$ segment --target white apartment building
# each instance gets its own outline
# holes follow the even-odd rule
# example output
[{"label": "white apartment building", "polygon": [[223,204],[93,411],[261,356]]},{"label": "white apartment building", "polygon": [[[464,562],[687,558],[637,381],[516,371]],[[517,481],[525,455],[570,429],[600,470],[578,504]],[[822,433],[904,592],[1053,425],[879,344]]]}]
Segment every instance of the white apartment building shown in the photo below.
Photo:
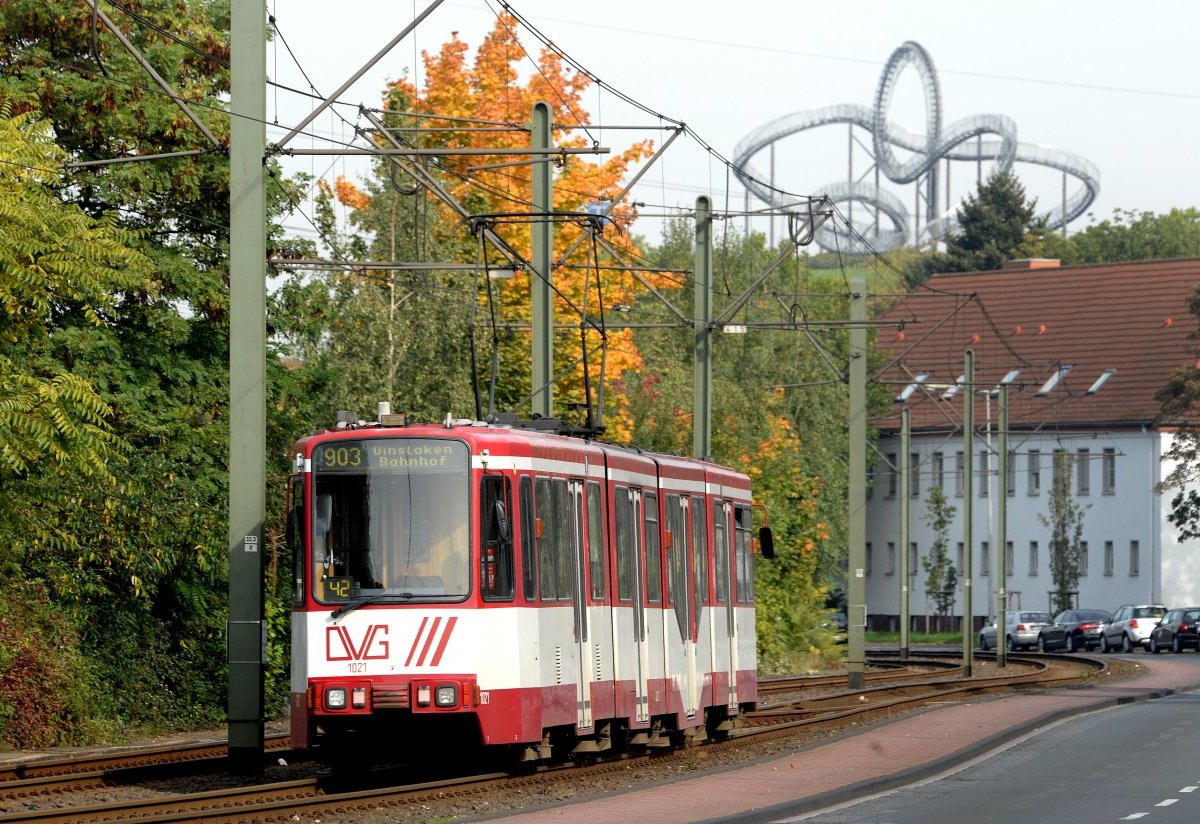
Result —
[{"label": "white apartment building", "polygon": [[[1161,422],[1156,394],[1178,367],[1197,364],[1196,318],[1188,312],[1188,294],[1200,281],[1200,259],[1060,268],[1057,261],[1015,261],[998,271],[934,276],[890,310],[875,342],[887,365],[879,377],[895,396],[892,415],[874,422],[880,434],[869,476],[866,575],[868,626],[880,629],[896,627],[900,610],[902,553],[907,552],[910,615],[934,614],[922,562],[935,538],[927,522],[929,487],[940,486],[955,513],[947,537],[949,557],[961,577],[968,545],[972,556],[972,608],[977,626],[998,611],[998,552],[1005,552],[1007,608],[1050,610],[1051,591],[1049,508],[1056,453],[1070,455],[1072,500],[1084,508],[1078,606],[1114,610],[1123,603],[1200,604],[1200,542],[1182,541],[1168,518],[1172,494],[1159,495],[1154,488],[1172,469],[1161,461],[1180,422]],[[900,408],[910,410],[909,493],[906,502],[900,498]],[[1008,383],[1007,477],[1000,478],[999,385]],[[974,432],[970,460],[965,455],[964,400],[973,397]],[[974,355],[975,382],[968,388],[963,378],[966,350]],[[908,547],[900,546],[901,512],[908,503]],[[999,547],[1000,495],[1005,495],[1004,548]],[[970,506],[971,538],[966,540],[964,516]],[[965,496],[966,472],[971,473],[972,495]],[[954,614],[962,613],[961,579]]]}]

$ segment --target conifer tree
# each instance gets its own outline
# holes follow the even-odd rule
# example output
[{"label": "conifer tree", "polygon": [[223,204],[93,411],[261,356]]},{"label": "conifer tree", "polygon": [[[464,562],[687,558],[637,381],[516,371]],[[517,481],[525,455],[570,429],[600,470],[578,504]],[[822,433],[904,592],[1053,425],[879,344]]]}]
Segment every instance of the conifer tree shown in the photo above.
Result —
[{"label": "conifer tree", "polygon": [[957,215],[960,228],[948,238],[944,271],[980,271],[998,269],[1005,260],[1033,256],[1037,249],[1037,234],[1040,224],[1034,217],[1036,201],[1027,201],[1024,187],[1012,171],[994,171],[960,207]]}]

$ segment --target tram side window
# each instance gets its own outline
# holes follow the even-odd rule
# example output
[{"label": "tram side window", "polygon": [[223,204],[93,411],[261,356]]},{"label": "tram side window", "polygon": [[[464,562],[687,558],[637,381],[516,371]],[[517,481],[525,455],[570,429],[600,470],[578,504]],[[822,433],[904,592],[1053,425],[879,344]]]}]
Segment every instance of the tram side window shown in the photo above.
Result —
[{"label": "tram side window", "polygon": [[647,491],[643,497],[643,505],[645,528],[646,599],[650,603],[662,603],[662,578],[659,521],[657,494]]},{"label": "tram side window", "polygon": [[305,521],[304,488],[303,479],[298,477],[292,479],[289,490],[289,507],[286,528],[286,545],[292,554],[293,564],[293,604],[304,604],[305,594],[305,563],[303,539],[303,532]]},{"label": "tram side window", "polygon": [[604,539],[604,523],[602,503],[602,492],[599,484],[595,482],[588,482],[587,489],[588,552],[590,571],[590,593],[593,600],[604,600],[606,585],[605,573],[605,561],[606,543]]},{"label": "tram side window", "polygon": [[709,574],[707,528],[705,520],[706,509],[702,498],[693,497],[691,501],[692,530],[693,542],[693,571],[695,582],[695,599],[697,604],[712,604],[709,587]]},{"label": "tram side window", "polygon": [[544,601],[557,601],[557,577],[555,561],[555,540],[556,524],[552,499],[552,488],[550,478],[538,478],[536,482],[536,510],[538,522],[537,536],[540,598]]},{"label": "tram side window", "polygon": [[729,547],[727,538],[725,521],[726,513],[724,502],[714,500],[712,509],[713,519],[713,548],[716,604],[727,604],[729,577]]},{"label": "tram side window", "polygon": [[632,602],[633,583],[634,521],[634,506],[627,488],[617,487],[615,497],[617,571],[617,595],[619,602]]},{"label": "tram side window", "polygon": [[553,479],[553,497],[555,528],[555,560],[557,576],[557,595],[559,600],[571,600],[573,591],[573,571],[575,566],[574,547],[575,526],[570,519],[570,505],[568,485],[565,479]]},{"label": "tram side window", "polygon": [[752,529],[752,513],[749,507],[737,506],[735,510],[735,553],[736,575],[736,599],[738,603],[748,604],[754,601],[754,574],[751,537]]},{"label": "tram side window", "polygon": [[667,595],[669,601],[674,607],[681,635],[685,638],[690,638],[690,629],[688,617],[688,587],[687,568],[689,557],[688,523],[685,505],[687,498],[676,495],[668,495],[666,499],[666,515],[668,530],[671,537],[670,544],[667,548]]},{"label": "tram side window", "polygon": [[523,593],[526,601],[536,600],[537,590],[536,521],[535,515],[532,478],[522,476],[519,487],[521,530],[522,573]]},{"label": "tram side window", "polygon": [[484,476],[481,486],[480,535],[481,541],[480,568],[481,591],[485,600],[512,600],[514,593],[514,565],[512,532],[508,514],[511,510],[511,485],[507,478],[500,476]]}]

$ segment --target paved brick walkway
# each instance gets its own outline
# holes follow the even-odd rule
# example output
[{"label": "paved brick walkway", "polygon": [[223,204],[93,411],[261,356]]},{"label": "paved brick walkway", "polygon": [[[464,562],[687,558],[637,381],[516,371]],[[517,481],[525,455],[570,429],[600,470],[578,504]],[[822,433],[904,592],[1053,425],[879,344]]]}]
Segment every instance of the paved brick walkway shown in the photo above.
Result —
[{"label": "paved brick walkway", "polygon": [[985,700],[930,709],[751,766],[712,773],[591,799],[502,816],[488,816],[509,824],[540,824],[585,821],[589,824],[692,824],[703,821],[772,821],[809,812],[930,777],[1055,721],[1089,711],[1200,688],[1200,667],[1168,658],[1139,657],[1137,663],[1146,669],[1146,674],[1112,683]]}]

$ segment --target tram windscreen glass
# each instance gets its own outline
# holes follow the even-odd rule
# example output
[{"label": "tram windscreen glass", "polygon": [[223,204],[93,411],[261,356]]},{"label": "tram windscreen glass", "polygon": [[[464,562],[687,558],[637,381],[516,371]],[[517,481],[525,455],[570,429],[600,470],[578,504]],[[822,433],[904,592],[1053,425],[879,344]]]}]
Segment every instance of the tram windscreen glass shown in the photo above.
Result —
[{"label": "tram windscreen glass", "polygon": [[317,446],[313,453],[315,496],[312,508],[312,579],[315,598],[326,603],[342,603],[366,597],[388,600],[435,599],[461,600],[467,595],[470,580],[469,551],[469,450],[462,441],[426,438],[336,440]]}]

